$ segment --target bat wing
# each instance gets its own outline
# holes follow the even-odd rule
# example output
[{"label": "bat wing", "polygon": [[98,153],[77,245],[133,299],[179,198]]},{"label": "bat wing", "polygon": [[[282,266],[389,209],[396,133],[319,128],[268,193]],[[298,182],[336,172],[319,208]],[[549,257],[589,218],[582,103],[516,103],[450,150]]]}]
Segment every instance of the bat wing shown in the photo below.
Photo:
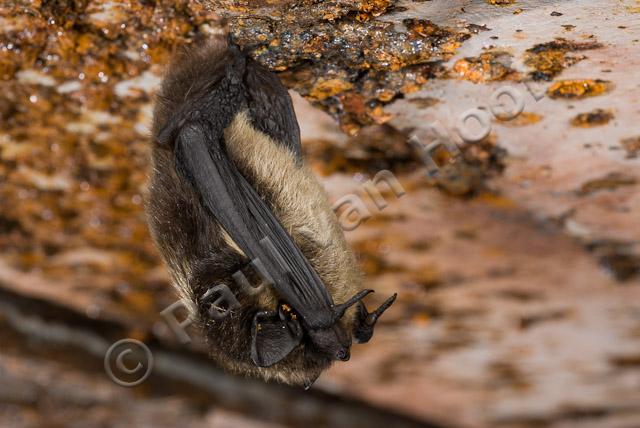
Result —
[{"label": "bat wing", "polygon": [[250,116],[254,127],[270,137],[275,141],[283,145],[293,152],[298,162],[302,159],[299,127],[290,97],[286,89],[275,75],[267,71],[260,65],[249,58],[246,63],[246,70],[244,79]]},{"label": "bat wing", "polygon": [[211,129],[211,124],[205,121],[188,123],[180,130],[174,149],[177,170],[190,181],[200,195],[203,204],[240,248],[251,259],[259,259],[270,276],[279,295],[295,309],[309,327],[315,328],[329,326],[333,321],[333,302],[320,278],[267,205],[239,171],[227,155],[222,143],[220,131]]}]

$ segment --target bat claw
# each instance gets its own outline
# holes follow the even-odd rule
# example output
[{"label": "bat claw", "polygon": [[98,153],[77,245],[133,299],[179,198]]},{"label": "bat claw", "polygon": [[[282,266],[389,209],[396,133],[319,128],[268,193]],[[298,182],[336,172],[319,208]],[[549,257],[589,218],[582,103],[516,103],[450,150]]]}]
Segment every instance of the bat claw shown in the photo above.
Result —
[{"label": "bat claw", "polygon": [[304,382],[304,389],[305,391],[310,389],[315,382],[316,382],[320,375],[320,373],[316,374],[318,375],[314,375],[314,377]]}]

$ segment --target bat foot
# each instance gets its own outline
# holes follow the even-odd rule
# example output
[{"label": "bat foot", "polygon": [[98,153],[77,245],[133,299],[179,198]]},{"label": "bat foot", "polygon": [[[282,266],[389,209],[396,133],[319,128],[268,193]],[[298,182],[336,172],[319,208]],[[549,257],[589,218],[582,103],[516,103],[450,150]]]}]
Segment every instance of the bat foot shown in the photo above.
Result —
[{"label": "bat foot", "polygon": [[362,302],[358,302],[356,317],[353,329],[353,336],[356,343],[367,343],[372,337],[375,325],[378,319],[394,302],[397,296],[397,292],[395,294],[382,303],[377,309],[370,313],[368,311],[366,307]]}]

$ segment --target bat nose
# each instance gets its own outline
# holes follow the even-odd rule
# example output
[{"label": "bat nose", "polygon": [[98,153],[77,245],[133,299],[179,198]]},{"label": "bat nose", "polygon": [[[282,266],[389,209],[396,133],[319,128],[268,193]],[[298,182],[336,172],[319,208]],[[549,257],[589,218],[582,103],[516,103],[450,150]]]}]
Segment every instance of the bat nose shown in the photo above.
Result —
[{"label": "bat nose", "polygon": [[350,358],[350,353],[348,348],[341,348],[336,354],[336,359],[343,361],[348,361]]}]

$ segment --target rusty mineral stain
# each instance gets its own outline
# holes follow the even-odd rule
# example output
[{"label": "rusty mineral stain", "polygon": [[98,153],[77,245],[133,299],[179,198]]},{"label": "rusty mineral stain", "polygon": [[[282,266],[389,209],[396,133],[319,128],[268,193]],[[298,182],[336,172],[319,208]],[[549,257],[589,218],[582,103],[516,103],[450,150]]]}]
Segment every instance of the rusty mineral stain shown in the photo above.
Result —
[{"label": "rusty mineral stain", "polygon": [[640,354],[627,354],[623,355],[615,355],[610,358],[610,363],[614,366],[618,368],[629,369],[636,369],[640,368]]},{"label": "rusty mineral stain", "polygon": [[598,109],[592,110],[594,111],[579,114],[570,121],[571,125],[577,127],[589,128],[590,127],[606,125],[614,118],[614,114],[610,110]]},{"label": "rusty mineral stain", "polygon": [[407,100],[407,101],[421,109],[428,108],[436,105],[442,102],[440,99],[432,97],[415,97]]},{"label": "rusty mineral stain", "polygon": [[568,99],[579,99],[601,95],[609,91],[613,88],[613,84],[608,81],[598,79],[596,80],[589,79],[585,80],[565,80],[559,81],[550,86],[547,91],[548,96],[553,99],[557,99],[561,98]]},{"label": "rusty mineral stain", "polygon": [[407,136],[403,133],[388,125],[374,126],[364,127],[359,135],[350,139],[345,146],[326,141],[306,141],[305,150],[315,171],[327,176],[336,173],[354,174],[359,173],[373,175],[382,170],[389,170],[395,174],[414,170],[420,167],[420,162],[407,141]]},{"label": "rusty mineral stain", "polygon": [[[328,141],[306,141],[305,151],[312,167],[317,173],[327,176],[335,173],[354,174],[360,173],[372,176],[382,170],[389,170],[395,174],[403,174],[425,169],[413,146],[408,143],[409,136],[389,125],[364,127],[359,135],[351,138],[343,145]],[[421,183],[439,188],[449,195],[459,197],[469,197],[491,193],[486,181],[502,173],[505,166],[506,151],[498,146],[493,134],[481,141],[460,145],[458,154],[452,153],[442,145],[433,150],[431,155],[439,168],[437,176],[425,178]]]},{"label": "rusty mineral stain", "polygon": [[519,323],[521,329],[525,330],[544,322],[561,320],[566,318],[571,315],[571,311],[564,309],[557,309],[534,314],[526,315],[521,317]]},{"label": "rusty mineral stain", "polygon": [[525,52],[525,65],[536,69],[528,74],[534,80],[544,80],[549,81],[562,72],[566,68],[586,58],[585,56],[580,56],[570,55],[571,52],[589,50],[601,48],[602,44],[594,41],[584,42],[578,42],[572,41],[562,38],[558,38],[553,41],[536,45]]},{"label": "rusty mineral stain", "polygon": [[312,87],[309,93],[309,98],[320,101],[351,89],[354,86],[349,82],[340,78],[327,79],[319,78]]},{"label": "rusty mineral stain", "polygon": [[490,192],[483,192],[479,194],[477,199],[482,202],[495,208],[504,209],[504,210],[517,208],[517,204],[513,200],[501,195]]},{"label": "rusty mineral stain", "polygon": [[626,138],[621,141],[622,147],[626,150],[628,159],[636,158],[640,150],[640,136],[636,137]]},{"label": "rusty mineral stain", "polygon": [[456,30],[439,26],[425,19],[405,19],[401,26],[384,20],[384,14],[394,6],[392,1],[348,1],[344,0],[322,3],[307,0],[299,2],[280,2],[254,5],[241,1],[248,13],[236,13],[224,8],[233,40],[249,51],[254,58],[272,70],[278,71],[285,84],[327,111],[339,120],[343,130],[350,135],[355,135],[362,126],[388,121],[390,117],[384,110],[384,105],[397,98],[416,91],[431,78],[446,75],[446,70],[440,63],[450,58],[461,43],[471,35],[472,29]]},{"label": "rusty mineral stain", "polygon": [[526,126],[530,125],[535,124],[543,120],[543,116],[536,113],[528,112],[522,112],[514,118],[509,120],[496,119],[496,123],[505,126],[511,126],[515,127]]},{"label": "rusty mineral stain", "polygon": [[453,73],[462,79],[468,80],[474,83],[481,83],[495,81],[502,81],[506,80],[519,81],[521,77],[519,73],[511,67],[512,59],[512,55],[508,52],[497,50],[491,50],[483,53],[476,57],[469,57],[458,60],[453,67]]},{"label": "rusty mineral stain", "polygon": [[437,176],[429,179],[431,183],[452,196],[463,197],[468,197],[492,191],[488,188],[487,181],[491,178],[501,174],[505,167],[504,160],[507,152],[496,144],[495,136],[492,134],[483,140],[475,143],[466,143],[460,147],[461,155],[453,158],[450,153],[444,148],[434,153],[434,158],[440,169]]},{"label": "rusty mineral stain", "polygon": [[488,4],[500,6],[506,6],[511,5],[516,3],[516,0],[486,0]]},{"label": "rusty mineral stain", "polygon": [[366,241],[360,241],[354,244],[353,250],[356,255],[361,268],[366,275],[374,276],[385,272],[401,272],[407,269],[392,263],[379,252],[378,247],[378,242],[374,240],[368,240]]},{"label": "rusty mineral stain", "polygon": [[640,258],[634,250],[634,245],[630,243],[617,240],[603,240],[594,242],[587,244],[587,249],[592,252],[599,260],[601,265],[611,273],[619,282],[624,283],[640,275]]},{"label": "rusty mineral stain", "polygon": [[584,196],[602,190],[614,190],[623,186],[632,186],[637,184],[637,180],[634,176],[613,172],[603,177],[589,181],[583,184],[578,192],[579,195]]}]

